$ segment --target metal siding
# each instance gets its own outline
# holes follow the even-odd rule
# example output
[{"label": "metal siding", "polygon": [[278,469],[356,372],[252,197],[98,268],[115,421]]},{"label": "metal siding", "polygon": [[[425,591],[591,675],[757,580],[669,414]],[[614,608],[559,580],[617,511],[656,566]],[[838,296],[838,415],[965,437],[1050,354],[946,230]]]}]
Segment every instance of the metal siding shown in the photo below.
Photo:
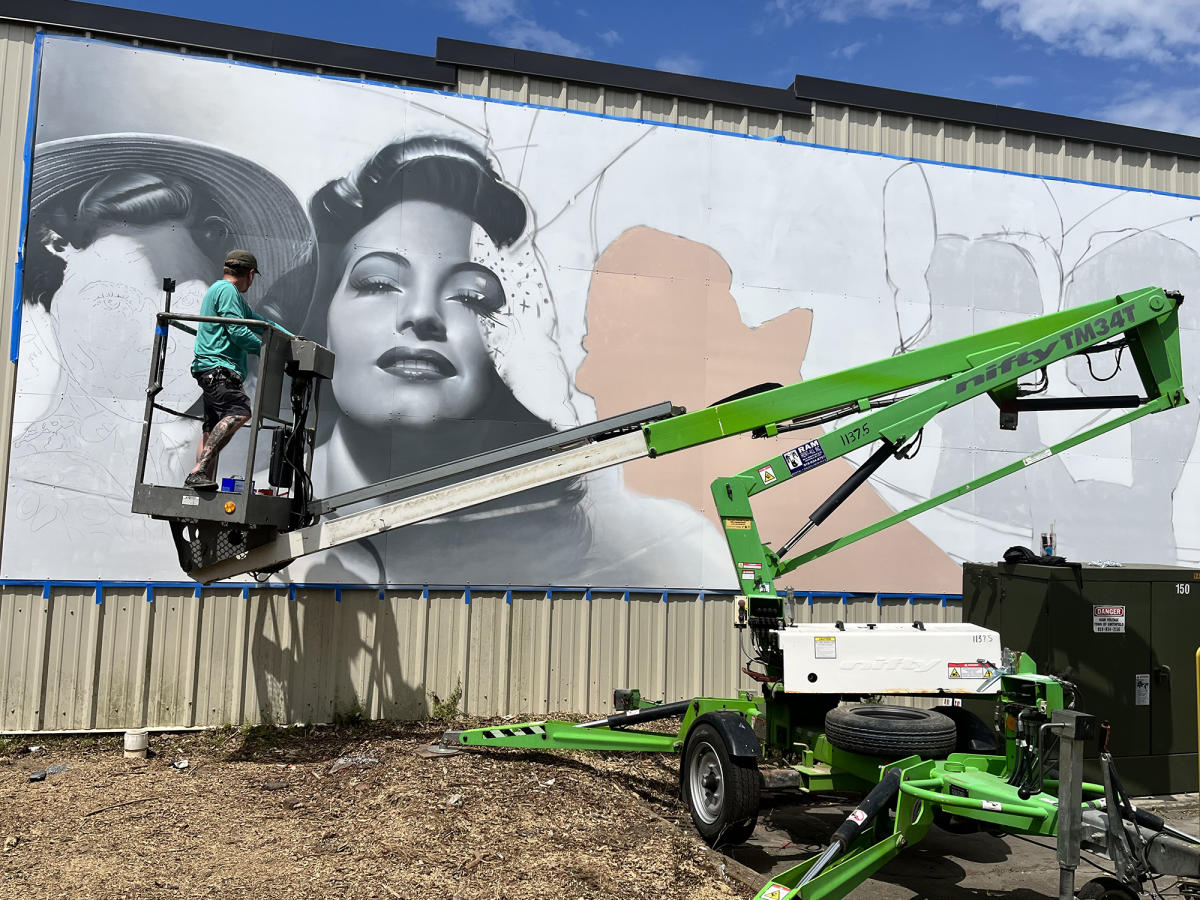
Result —
[{"label": "metal siding", "polygon": [[712,104],[679,99],[677,105],[677,124],[698,128],[711,128],[712,116]]},{"label": "metal siding", "polygon": [[644,93],[641,97],[641,118],[645,120],[667,123],[677,123],[676,103],[675,98]]},{"label": "metal siding", "polygon": [[917,158],[924,159],[940,159],[941,155],[942,133],[942,123],[937,121],[913,119],[912,155]]},{"label": "metal siding", "polygon": [[244,719],[243,686],[246,675],[246,645],[249,605],[238,590],[204,591],[198,639],[197,682],[193,715],[195,725],[214,726],[242,723]]},{"label": "metal siding", "polygon": [[429,590],[429,595],[426,668],[423,689],[428,694],[430,703],[445,701],[457,690],[465,691],[468,677],[467,666],[467,654],[470,609],[461,592],[448,590]]},{"label": "metal siding", "polygon": [[42,596],[41,586],[8,588],[0,594],[0,704],[0,731],[37,730],[42,727],[42,687],[45,670],[46,637],[50,601]]},{"label": "metal siding", "polygon": [[703,629],[702,604],[697,595],[679,594],[670,594],[665,605],[666,617],[666,657],[671,663],[665,672],[664,689],[664,698],[668,700],[686,699],[699,693],[702,680],[702,659],[697,649],[703,645]]},{"label": "metal siding", "polygon": [[145,724],[145,695],[147,684],[147,663],[150,658],[148,639],[153,608],[146,598],[146,591],[137,589],[111,589],[105,594],[99,639],[101,650],[96,675],[97,680],[95,718],[87,727],[119,727],[126,723]]},{"label": "metal siding", "polygon": [[602,113],[604,109],[604,88],[596,85],[567,84],[566,103],[568,109],[597,113]]},{"label": "metal siding", "polygon": [[1148,187],[1146,175],[1149,156],[1148,152],[1122,148],[1121,161],[1119,169],[1119,176],[1122,185],[1138,188],[1144,188]]},{"label": "metal siding", "polygon": [[799,142],[812,142],[813,124],[811,117],[791,115],[784,114],[782,118],[782,136],[788,140]]},{"label": "metal siding", "polygon": [[506,602],[505,594],[473,592],[470,607],[468,677],[464,686],[463,709],[470,715],[493,716],[506,712],[509,689],[509,659],[511,636],[511,606]]},{"label": "metal siding", "polygon": [[586,702],[590,615],[587,602],[581,592],[553,592],[551,604],[551,624],[547,674],[548,696],[547,712],[564,712],[582,710]]},{"label": "metal siding", "polygon": [[551,599],[543,592],[512,592],[512,630],[514,649],[511,658],[509,709],[518,713],[531,713],[548,708],[548,680],[551,625]]},{"label": "metal siding", "polygon": [[897,156],[911,156],[911,135],[912,117],[908,116],[889,113],[882,113],[880,117],[880,133],[881,152]]},{"label": "metal siding", "polygon": [[1147,173],[1149,181],[1147,187],[1160,191],[1172,191],[1177,181],[1176,173],[1177,163],[1177,157],[1157,154],[1151,154],[1149,157]]},{"label": "metal siding", "polygon": [[641,107],[641,95],[634,92],[626,91],[610,88],[606,88],[604,92],[604,101],[605,107],[604,111],[607,115],[628,118],[639,118]]},{"label": "metal siding", "polygon": [[667,669],[676,662],[669,654],[677,648],[668,646],[666,639],[667,605],[658,594],[639,593],[630,595],[629,606],[629,656],[628,683],[630,687],[638,687],[648,698],[662,698],[665,694]]},{"label": "metal siding", "polygon": [[847,123],[848,131],[848,146],[855,149],[878,152],[882,152],[879,115],[877,111],[851,108],[848,112],[848,119]]},{"label": "metal siding", "polygon": [[72,586],[52,589],[47,636],[47,675],[44,699],[42,727],[54,730],[71,730],[89,727],[92,702],[95,692],[95,646],[99,614],[94,589]]},{"label": "metal siding", "polygon": [[528,82],[528,102],[539,105],[565,107],[566,103],[566,82],[539,78],[530,78]]},{"label": "metal siding", "polygon": [[487,96],[488,72],[484,70],[459,67],[457,89],[459,93],[470,96]]},{"label": "metal siding", "polygon": [[1069,178],[1084,181],[1092,181],[1092,168],[1093,148],[1091,144],[1074,141],[1066,141],[1064,147],[1062,176]]},{"label": "metal siding", "polygon": [[[15,288],[15,262],[22,237],[18,232],[24,203],[25,174],[24,151],[32,86],[34,49],[36,33],[34,28],[13,23],[0,23],[0,197],[7,198],[0,212],[0,295],[0,344],[4,350],[0,372],[0,510],[5,501],[16,375],[16,366],[9,361],[8,349],[11,339],[12,305]],[[0,517],[0,538],[2,538],[2,517]]]},{"label": "metal siding", "polygon": [[1033,156],[1034,164],[1034,171],[1038,173],[1059,176],[1064,175],[1063,166],[1064,142],[1061,138],[1042,136],[1035,136]]},{"label": "metal siding", "polygon": [[771,138],[782,136],[782,114],[778,113],[750,110],[748,116],[748,133],[752,136]]},{"label": "metal siding", "polygon": [[488,96],[495,99],[525,102],[528,98],[528,80],[525,76],[508,74],[503,72],[489,71],[488,76]]},{"label": "metal siding", "polygon": [[814,142],[821,145],[835,147],[847,147],[846,138],[848,108],[843,106],[835,106],[814,102]]},{"label": "metal siding", "polygon": [[629,606],[622,593],[592,592],[590,608],[589,654],[590,663],[587,684],[587,710],[599,712],[611,707],[613,689],[631,686],[627,676],[629,660]]},{"label": "metal siding", "polygon": [[974,143],[975,165],[990,168],[1000,168],[1002,164],[1004,133],[1001,129],[984,127],[976,125],[974,129]]},{"label": "metal siding", "polygon": [[1104,145],[1096,145],[1093,149],[1092,180],[1099,183],[1112,184],[1119,184],[1119,167],[1121,156],[1120,148]]},{"label": "metal siding", "polygon": [[1179,158],[1176,167],[1176,181],[1175,192],[1192,195],[1200,195],[1200,160]]},{"label": "metal siding", "polygon": [[713,126],[715,130],[740,134],[746,134],[748,116],[748,111],[743,107],[734,107],[721,104],[713,104]]},{"label": "metal siding", "polygon": [[1002,167],[1017,172],[1034,172],[1032,165],[1034,142],[1034,136],[1026,133],[1007,131],[1005,135],[1005,157]]},{"label": "metal siding", "polygon": [[[414,719],[423,717],[428,711],[427,696],[424,689],[426,661],[429,646],[428,633],[428,601],[418,592],[388,592],[385,596],[383,621],[377,629],[376,643],[372,650],[379,666],[382,715],[387,718]],[[395,648],[390,653],[387,648]]]},{"label": "metal siding", "polygon": [[945,123],[943,130],[944,134],[944,153],[946,161],[957,164],[970,165],[975,164],[974,153],[974,126],[955,123]]}]

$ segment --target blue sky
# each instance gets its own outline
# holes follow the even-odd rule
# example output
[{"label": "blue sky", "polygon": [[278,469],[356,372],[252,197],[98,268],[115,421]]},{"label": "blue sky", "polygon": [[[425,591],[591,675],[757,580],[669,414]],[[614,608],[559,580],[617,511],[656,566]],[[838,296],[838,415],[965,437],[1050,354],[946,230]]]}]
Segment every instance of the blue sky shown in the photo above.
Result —
[{"label": "blue sky", "polygon": [[439,35],[736,81],[782,87],[801,74],[1200,135],[1200,15],[1196,0],[746,0],[693,0],[687,3],[609,0],[602,4],[570,0],[338,0],[333,4],[302,0],[116,0],[107,4],[432,56]]}]

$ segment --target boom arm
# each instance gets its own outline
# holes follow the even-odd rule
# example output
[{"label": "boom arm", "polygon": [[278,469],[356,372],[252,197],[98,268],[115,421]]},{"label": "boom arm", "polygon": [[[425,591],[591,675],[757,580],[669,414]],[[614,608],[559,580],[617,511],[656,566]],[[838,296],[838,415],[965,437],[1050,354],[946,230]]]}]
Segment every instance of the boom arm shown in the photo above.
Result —
[{"label": "boom arm", "polygon": [[[739,434],[771,436],[860,413],[860,417],[742,473],[713,482],[713,494],[737,574],[748,599],[747,617],[757,634],[777,626],[784,612],[773,581],[800,565],[1144,415],[1184,404],[1176,308],[1183,297],[1151,287],[799,383],[732,399],[692,413],[654,416],[633,426],[626,416],[612,430],[590,425],[558,436],[555,447],[538,446],[541,457],[347,516],[279,534],[273,541],[189,573],[204,582],[278,567],[288,560],[533,487],[646,456],[656,457]],[[889,456],[902,455],[907,443],[939,412],[987,392],[1001,408],[1002,424],[1013,426],[1019,410],[1074,407],[1129,408],[1128,412],[1035,454],[790,560],[782,559],[806,531],[819,524]],[[879,443],[875,453],[812,515],[804,528],[776,552],[761,542],[751,508],[750,498],[844,454]],[[1068,356],[1116,348],[1127,344],[1140,374],[1146,397],[1108,397],[1066,401],[1022,400],[1018,380]],[[523,458],[522,445],[510,448],[510,459]],[[455,464],[456,474],[470,474],[470,465]],[[409,486],[421,481],[420,475],[407,478]],[[494,470],[496,454],[489,454],[488,465]],[[389,482],[375,494],[395,489]]]},{"label": "boom arm", "polygon": [[[645,430],[652,456],[745,431],[773,434],[790,429],[789,422],[806,422],[859,411],[863,416],[737,475],[715,480],[711,488],[737,573],[748,599],[749,618],[782,619],[782,605],[772,581],[802,564],[1148,414],[1184,404],[1177,312],[1182,296],[1151,287],[1011,325],[648,425]],[[937,413],[987,392],[1010,417],[1028,403],[1028,408],[1134,408],[1106,422],[789,561],[781,559],[801,536],[824,519],[889,456],[902,456],[903,448]],[[852,451],[877,443],[881,446],[851,478],[810,516],[806,526],[776,552],[761,542],[749,504],[752,497]],[[1019,379],[1069,356],[1089,352],[1099,345],[1110,350],[1126,342],[1137,367],[1146,397],[1087,397],[1087,402],[1021,401],[1016,388]],[[931,384],[937,382],[891,403],[896,392]]]}]

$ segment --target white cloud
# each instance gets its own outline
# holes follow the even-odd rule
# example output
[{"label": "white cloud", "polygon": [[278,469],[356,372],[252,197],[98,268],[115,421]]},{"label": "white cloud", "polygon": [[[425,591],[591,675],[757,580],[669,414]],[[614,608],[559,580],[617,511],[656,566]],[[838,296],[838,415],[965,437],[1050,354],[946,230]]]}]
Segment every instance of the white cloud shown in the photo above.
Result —
[{"label": "white cloud", "polygon": [[464,19],[471,24],[488,26],[496,24],[505,19],[516,15],[515,0],[455,0],[455,6]]},{"label": "white cloud", "polygon": [[1130,86],[1117,98],[1098,112],[1098,117],[1104,120],[1162,131],[1189,134],[1200,136],[1200,87],[1167,89],[1147,83],[1138,83]]},{"label": "white cloud", "polygon": [[843,23],[860,18],[885,19],[898,14],[928,10],[932,0],[769,0],[766,7],[768,13],[780,19],[786,28],[804,20],[813,18],[827,22]]},{"label": "white cloud", "polygon": [[862,41],[857,41],[834,50],[831,55],[835,57],[843,58],[848,60],[853,58],[866,46],[866,42]]},{"label": "white cloud", "polygon": [[615,30],[609,29],[599,35],[599,38],[606,44],[610,46],[616,45],[622,41],[621,35]]},{"label": "white cloud", "polygon": [[1053,46],[1072,50],[1093,57],[1169,62],[1183,57],[1194,63],[1200,55],[1200,15],[1195,0],[1077,0],[1054,2],[1047,0],[978,0],[982,9],[998,13],[1001,24],[1013,32],[1029,34]]},{"label": "white cloud", "polygon": [[505,46],[567,56],[579,56],[587,54],[586,48],[556,31],[541,26],[529,19],[518,18],[508,22],[493,31],[494,36]]},{"label": "white cloud", "polygon": [[685,53],[663,55],[655,62],[655,68],[664,71],[682,74],[693,75],[699,74],[702,68],[702,63],[696,58]]},{"label": "white cloud", "polygon": [[493,38],[506,46],[568,56],[586,55],[586,48],[556,31],[545,27],[519,13],[516,0],[454,0],[454,5],[459,13],[468,23],[488,27]]},{"label": "white cloud", "polygon": [[1033,76],[1020,74],[1008,74],[1010,75],[990,76],[983,79],[994,87],[1002,89],[1007,88],[1025,86],[1032,84],[1034,80]]}]

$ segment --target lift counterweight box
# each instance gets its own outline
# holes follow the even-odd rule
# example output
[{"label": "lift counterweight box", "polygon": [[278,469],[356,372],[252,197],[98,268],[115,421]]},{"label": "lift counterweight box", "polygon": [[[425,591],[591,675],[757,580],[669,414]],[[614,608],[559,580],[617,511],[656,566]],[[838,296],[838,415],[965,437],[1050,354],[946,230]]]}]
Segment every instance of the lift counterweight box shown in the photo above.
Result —
[{"label": "lift counterweight box", "polygon": [[792,693],[975,693],[994,675],[1001,662],[1002,649],[998,633],[989,629],[966,623],[939,623],[922,626],[911,623],[846,623],[838,625],[809,623],[790,626],[777,635],[783,655],[785,691]]}]

